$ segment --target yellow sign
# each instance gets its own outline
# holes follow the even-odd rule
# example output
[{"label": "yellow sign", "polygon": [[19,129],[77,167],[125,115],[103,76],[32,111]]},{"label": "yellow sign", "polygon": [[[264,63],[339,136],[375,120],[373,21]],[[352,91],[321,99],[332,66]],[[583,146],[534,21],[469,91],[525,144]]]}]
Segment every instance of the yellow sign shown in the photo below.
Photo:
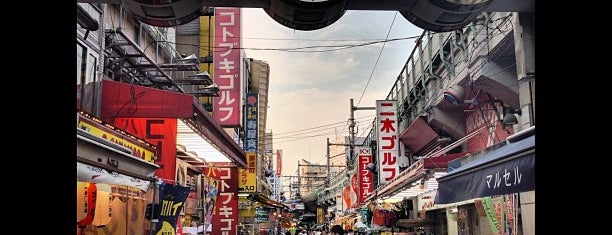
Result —
[{"label": "yellow sign", "polygon": [[105,127],[103,125],[87,119],[80,115],[77,124],[79,129],[85,130],[89,133],[93,135],[109,141],[132,150],[132,155],[143,160],[154,163],[154,148],[143,147],[147,145],[142,143],[138,143],[137,140],[131,140],[130,138],[121,136],[120,134],[115,134],[113,130]]},{"label": "yellow sign", "polygon": [[257,192],[257,172],[256,168],[257,158],[257,154],[254,152],[246,152],[247,167],[245,168],[239,167],[239,177],[238,184],[240,193],[253,193]]},{"label": "yellow sign", "polygon": [[323,208],[319,207],[317,207],[317,223],[319,224],[323,224],[324,220],[324,212]]}]

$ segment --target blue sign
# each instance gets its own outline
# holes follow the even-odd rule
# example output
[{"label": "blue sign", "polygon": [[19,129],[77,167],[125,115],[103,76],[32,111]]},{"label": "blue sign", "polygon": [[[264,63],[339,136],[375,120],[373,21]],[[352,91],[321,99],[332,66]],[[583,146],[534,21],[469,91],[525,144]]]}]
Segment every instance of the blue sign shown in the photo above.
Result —
[{"label": "blue sign", "polygon": [[257,152],[258,150],[258,93],[246,93],[246,122],[245,133],[246,137],[245,144],[245,152]]}]

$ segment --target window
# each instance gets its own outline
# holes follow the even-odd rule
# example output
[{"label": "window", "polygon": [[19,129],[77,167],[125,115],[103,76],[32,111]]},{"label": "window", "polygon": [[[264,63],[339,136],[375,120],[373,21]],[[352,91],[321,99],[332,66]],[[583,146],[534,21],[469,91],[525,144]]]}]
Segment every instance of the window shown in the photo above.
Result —
[{"label": "window", "polygon": [[82,84],[82,76],[84,68],[85,62],[83,58],[83,54],[85,50],[83,46],[79,44],[77,44],[77,59],[76,63],[77,67],[76,88],[77,96],[77,110],[81,110],[81,104]]},{"label": "window", "polygon": [[97,55],[91,50],[81,44],[77,43],[77,77],[76,81],[77,101],[77,110],[81,110],[91,114],[95,113],[94,112],[96,103],[95,100],[96,81],[97,61]]}]

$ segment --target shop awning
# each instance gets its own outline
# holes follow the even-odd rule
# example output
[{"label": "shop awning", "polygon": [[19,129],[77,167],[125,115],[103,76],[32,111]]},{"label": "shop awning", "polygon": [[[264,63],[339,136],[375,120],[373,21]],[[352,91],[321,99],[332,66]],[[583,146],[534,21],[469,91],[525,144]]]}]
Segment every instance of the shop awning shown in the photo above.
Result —
[{"label": "shop awning", "polygon": [[131,186],[147,190],[150,182],[155,182],[154,173],[159,166],[139,158],[134,157],[129,149],[123,147],[88,133],[80,129],[77,129],[77,154],[76,158],[77,162],[77,181]]},{"label": "shop awning", "polygon": [[401,134],[400,139],[406,146],[414,152],[417,152],[426,146],[430,143],[438,138],[438,134],[432,129],[422,117],[416,117],[412,122]]},{"label": "shop awning", "polygon": [[275,201],[264,195],[257,193],[252,195],[252,200],[259,202],[270,207],[282,209],[288,209],[286,205],[280,202]]},{"label": "shop awning", "polygon": [[535,190],[535,135],[533,135],[515,142],[509,143],[483,155],[481,157],[455,169],[445,176],[439,178],[438,181],[439,186],[435,201],[436,204],[444,204],[488,196],[508,194]]},{"label": "shop awning", "polygon": [[401,227],[416,227],[427,226],[434,223],[435,222],[431,220],[413,219],[400,219],[396,222],[396,226]]}]

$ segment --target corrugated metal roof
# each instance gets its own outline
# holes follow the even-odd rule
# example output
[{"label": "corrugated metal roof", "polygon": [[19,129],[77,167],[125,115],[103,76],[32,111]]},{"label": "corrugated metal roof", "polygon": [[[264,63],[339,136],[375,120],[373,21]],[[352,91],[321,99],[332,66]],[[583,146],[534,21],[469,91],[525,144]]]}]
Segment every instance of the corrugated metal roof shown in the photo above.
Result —
[{"label": "corrugated metal roof", "polygon": [[384,200],[387,202],[397,202],[402,200],[405,198],[409,198],[414,197],[427,192],[438,189],[438,183],[437,179],[447,174],[447,172],[435,172],[433,177],[425,181],[425,185],[421,190],[421,181],[419,180],[415,181],[406,185],[408,187],[390,196]]},{"label": "corrugated metal roof", "polygon": [[186,24],[177,26],[176,29],[176,35],[179,36],[199,35],[200,33],[200,22],[199,18],[196,18],[196,19]]},{"label": "corrugated metal roof", "polygon": [[207,162],[232,162],[229,157],[215,147],[205,139],[196,133],[181,120],[179,119],[177,123],[177,144],[185,146],[186,151],[190,152],[192,151],[196,153],[198,158],[203,158]]}]

